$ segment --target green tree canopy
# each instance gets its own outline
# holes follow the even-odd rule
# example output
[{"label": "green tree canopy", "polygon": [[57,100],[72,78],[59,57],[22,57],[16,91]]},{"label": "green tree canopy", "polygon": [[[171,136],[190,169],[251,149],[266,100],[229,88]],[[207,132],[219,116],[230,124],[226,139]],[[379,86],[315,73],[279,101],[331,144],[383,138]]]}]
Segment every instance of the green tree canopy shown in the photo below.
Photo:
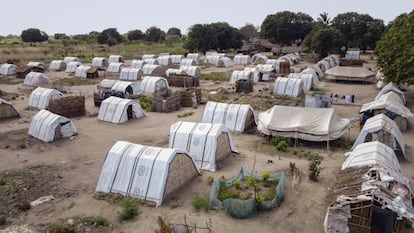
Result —
[{"label": "green tree canopy", "polygon": [[151,26],[153,27],[148,28],[145,33],[145,39],[150,42],[159,42],[164,40],[165,38],[165,32],[164,32],[159,28],[155,26]]},{"label": "green tree canopy", "polygon": [[253,38],[257,37],[258,35],[258,30],[253,24],[247,23],[246,22],[245,26],[241,27],[240,30],[242,37],[245,41],[249,41]]},{"label": "green tree canopy", "polygon": [[336,29],[332,27],[325,24],[318,24],[305,38],[302,44],[305,50],[318,54],[319,58],[323,58],[332,53],[340,53],[342,47],[344,43],[343,35]]},{"label": "green tree canopy", "polygon": [[28,28],[30,29],[23,30],[20,36],[23,42],[38,42],[47,41],[48,39],[48,35],[44,32],[36,28]]},{"label": "green tree canopy", "polygon": [[171,29],[170,27],[167,31],[167,36],[177,36],[179,38],[182,36],[181,31],[179,28],[173,27]]},{"label": "green tree canopy", "polygon": [[140,40],[144,39],[144,35],[142,31],[138,29],[134,30],[132,30],[127,32],[127,38],[129,41],[133,41]]},{"label": "green tree canopy", "polygon": [[392,82],[411,85],[414,84],[414,39],[414,10],[410,13],[401,15],[389,24],[386,31],[377,43],[376,52],[378,56],[378,63],[385,77],[387,82],[393,81]]},{"label": "green tree canopy", "polygon": [[124,41],[124,39],[122,35],[118,32],[116,28],[110,28],[106,29],[99,34],[97,38],[99,44],[106,44],[110,46],[112,46],[120,43]]},{"label": "green tree canopy", "polygon": [[346,12],[348,13],[338,14],[332,21],[332,26],[336,28],[343,34],[347,44],[345,45],[348,47],[352,47],[359,48],[364,50],[369,49],[374,49],[377,42],[381,36],[383,32],[385,27],[383,21],[379,19],[373,19],[370,15],[366,14],[361,14],[354,12]]},{"label": "green tree canopy", "polygon": [[184,41],[184,48],[188,49],[191,51],[198,51],[205,52],[211,49],[220,51],[233,48],[240,48],[242,45],[242,36],[239,30],[230,26],[228,23],[222,22],[216,22],[218,23],[206,24],[197,24],[190,27],[188,35]]},{"label": "green tree canopy", "polygon": [[326,12],[322,12],[324,13],[321,13],[317,19],[317,22],[319,22],[323,24],[330,25],[331,21],[331,18],[330,18],[328,13]]},{"label": "green tree canopy", "polygon": [[266,39],[274,43],[279,43],[285,45],[289,45],[293,43],[297,40],[303,40],[306,35],[312,30],[313,21],[312,17],[306,14],[302,13],[295,13],[288,11],[283,11],[275,14],[267,15],[261,26],[261,36]]}]

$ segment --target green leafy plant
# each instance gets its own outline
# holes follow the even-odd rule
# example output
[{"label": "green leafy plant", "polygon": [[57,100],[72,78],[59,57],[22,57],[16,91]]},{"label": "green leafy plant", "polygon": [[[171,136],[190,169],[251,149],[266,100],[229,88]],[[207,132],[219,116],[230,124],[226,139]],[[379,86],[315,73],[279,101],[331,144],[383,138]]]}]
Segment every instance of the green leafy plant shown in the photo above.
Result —
[{"label": "green leafy plant", "polygon": [[240,189],[241,183],[240,181],[236,181],[232,184],[234,185],[236,189]]},{"label": "green leafy plant", "polygon": [[99,226],[105,226],[109,225],[109,221],[104,217],[99,215],[97,216],[96,216],[92,219],[91,223],[94,225]]},{"label": "green leafy plant", "polygon": [[59,223],[53,223],[48,226],[47,231],[49,233],[76,233],[74,225],[63,224]]},{"label": "green leafy plant", "polygon": [[209,201],[208,199],[199,195],[197,195],[193,197],[192,202],[192,206],[196,209],[208,209]]},{"label": "green leafy plant", "polygon": [[255,177],[251,176],[247,178],[246,182],[246,186],[250,188],[252,188],[256,186],[257,181]]},{"label": "green leafy plant", "polygon": [[131,219],[138,215],[138,204],[135,200],[131,199],[124,199],[121,203],[121,207],[122,209],[120,213],[118,215],[118,219],[120,222]]},{"label": "green leafy plant", "polygon": [[263,180],[268,180],[270,177],[270,173],[266,172],[262,174],[262,176]]},{"label": "green leafy plant", "polygon": [[191,111],[192,112],[187,112],[180,114],[178,114],[178,118],[181,118],[193,115],[195,113]]},{"label": "green leafy plant", "polygon": [[148,112],[152,112],[153,110],[153,97],[151,96],[144,96],[139,99],[139,101],[141,106],[144,110]]},{"label": "green leafy plant", "polygon": [[213,184],[214,180],[215,180],[213,176],[208,176],[207,179],[207,181],[209,185]]},{"label": "green leafy plant", "polygon": [[309,160],[308,173],[309,179],[313,181],[318,181],[318,177],[320,172],[322,169],[320,166],[321,162],[321,160],[311,160],[310,162]]},{"label": "green leafy plant", "polygon": [[278,151],[287,152],[288,144],[287,145],[286,141],[283,140],[279,142],[276,146],[276,148]]}]

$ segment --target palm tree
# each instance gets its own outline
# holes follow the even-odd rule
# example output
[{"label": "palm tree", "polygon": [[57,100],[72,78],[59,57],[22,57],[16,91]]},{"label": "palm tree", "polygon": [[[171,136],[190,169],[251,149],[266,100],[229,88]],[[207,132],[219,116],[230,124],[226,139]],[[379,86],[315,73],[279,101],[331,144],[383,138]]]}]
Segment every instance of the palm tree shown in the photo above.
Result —
[{"label": "palm tree", "polygon": [[330,23],[330,18],[328,13],[326,12],[324,12],[319,15],[321,16],[317,18],[317,21],[327,25],[331,24]]}]

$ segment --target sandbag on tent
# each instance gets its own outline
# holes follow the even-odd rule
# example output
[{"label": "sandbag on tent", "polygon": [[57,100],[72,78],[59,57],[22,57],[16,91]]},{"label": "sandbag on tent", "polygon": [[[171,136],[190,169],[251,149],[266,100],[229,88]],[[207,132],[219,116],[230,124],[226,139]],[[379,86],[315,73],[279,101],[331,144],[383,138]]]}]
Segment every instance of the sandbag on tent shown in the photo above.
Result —
[{"label": "sandbag on tent", "polygon": [[29,73],[28,73],[25,78],[24,80],[24,84],[27,85],[33,86],[46,85],[49,83],[49,78],[46,74],[38,72],[33,72],[33,71]]},{"label": "sandbag on tent", "polygon": [[258,114],[258,125],[257,127],[260,132],[266,135],[273,136],[280,136],[311,141],[328,141],[335,140],[346,134],[349,130],[349,126],[350,120],[339,117],[333,108],[309,108],[276,105],[264,112]]},{"label": "sandbag on tent", "polygon": [[126,67],[124,63],[115,62],[111,62],[110,64],[109,62],[109,65],[107,69],[107,73],[110,74],[119,74],[123,68],[124,69]]},{"label": "sandbag on tent", "polygon": [[123,57],[124,56],[118,55],[110,55],[108,59],[108,63],[110,64],[111,63],[124,63],[125,61]]},{"label": "sandbag on tent", "polygon": [[304,90],[303,81],[300,79],[291,79],[282,77],[278,77],[275,81],[275,83],[273,93],[275,95],[286,95],[291,97],[295,97],[295,98],[303,95],[304,94]]},{"label": "sandbag on tent", "polygon": [[15,75],[16,75],[17,71],[17,66],[13,64],[1,64],[0,67],[0,75],[8,76]]},{"label": "sandbag on tent", "polygon": [[299,73],[289,73],[288,78],[295,79],[301,79],[303,82],[304,91],[308,91],[310,90],[317,85],[318,85],[317,79],[314,79],[312,75],[313,74]]},{"label": "sandbag on tent", "polygon": [[400,155],[406,159],[405,152],[405,144],[404,139],[401,132],[395,122],[383,114],[379,114],[368,119],[361,130],[361,131],[354,143],[352,149],[355,149],[356,146],[362,143],[372,141],[379,141],[387,145],[394,150],[395,154]]},{"label": "sandbag on tent", "polygon": [[233,63],[236,65],[245,65],[250,64],[250,56],[248,55],[239,54],[235,55],[233,60],[235,61]]},{"label": "sandbag on tent", "polygon": [[144,75],[142,70],[138,68],[123,68],[121,71],[119,78],[121,80],[131,80],[135,81],[136,80],[140,80],[142,77]]},{"label": "sandbag on tent", "polygon": [[130,68],[133,68],[142,69],[145,64],[148,64],[145,61],[141,60],[140,60],[135,59],[131,61]]},{"label": "sandbag on tent", "polygon": [[165,148],[153,147],[122,141],[117,141],[107,153],[102,168],[96,187],[96,192],[109,193],[107,192],[117,193],[146,201],[155,203],[157,207],[161,205],[166,198],[177,191],[190,181],[194,177],[200,174],[193,161],[189,155],[184,150]]},{"label": "sandbag on tent", "polygon": [[403,91],[400,90],[397,85],[392,82],[390,82],[381,89],[375,98],[375,100],[377,100],[383,95],[389,92],[394,92],[399,95],[404,104],[406,104],[406,99]]},{"label": "sandbag on tent", "polygon": [[36,89],[32,91],[29,100],[29,106],[41,109],[47,109],[49,104],[49,100],[53,98],[59,98],[63,97],[63,95],[60,91],[53,89],[38,87]]},{"label": "sandbag on tent", "polygon": [[236,70],[234,71],[233,71],[230,77],[230,79],[229,83],[233,85],[234,85],[237,80],[246,80],[253,81],[253,72],[252,72],[249,70]]},{"label": "sandbag on tent", "polygon": [[242,132],[255,126],[256,126],[256,122],[253,109],[250,105],[244,104],[231,104],[208,101],[204,109],[201,121],[203,123],[219,123],[223,124],[232,132]]},{"label": "sandbag on tent", "polygon": [[115,82],[114,82],[111,88],[111,91],[115,92],[122,93],[128,98],[132,98],[137,96],[138,95],[142,94],[142,90],[141,89],[140,84],[139,84],[135,82],[121,81],[117,81]]},{"label": "sandbag on tent", "polygon": [[94,57],[92,60],[92,66],[96,67],[101,69],[104,68],[108,67],[109,63],[108,59],[104,57]]},{"label": "sandbag on tent", "polygon": [[144,76],[142,81],[141,84],[140,88],[142,92],[151,93],[156,93],[161,91],[166,90],[169,88],[168,80],[162,77],[152,76]]},{"label": "sandbag on tent", "polygon": [[19,118],[20,116],[19,114],[13,105],[13,104],[5,100],[0,98],[0,120],[14,118]]},{"label": "sandbag on tent", "polygon": [[66,69],[66,63],[62,60],[52,60],[50,64],[49,65],[49,70],[60,71],[62,71]]},{"label": "sandbag on tent", "polygon": [[77,130],[74,124],[67,118],[53,113],[43,109],[42,108],[32,119],[29,127],[28,134],[44,142],[52,142],[59,139],[64,138],[69,138],[77,134]]},{"label": "sandbag on tent", "polygon": [[82,63],[78,61],[73,61],[66,63],[67,64],[66,67],[65,72],[70,73],[75,73],[77,68],[81,65],[82,65]]},{"label": "sandbag on tent", "polygon": [[216,171],[218,162],[224,159],[233,152],[238,153],[235,149],[230,132],[228,130],[225,125],[216,123],[215,124],[209,123],[197,123],[191,122],[179,121],[170,126],[170,130],[169,147],[185,150],[190,154],[198,168],[211,171]]},{"label": "sandbag on tent", "polygon": [[118,124],[124,123],[128,121],[129,119],[134,118],[138,119],[144,117],[144,113],[142,108],[140,104],[134,100],[128,99],[119,98],[119,97],[110,96],[101,102],[100,108],[98,114],[98,120],[110,122]]}]

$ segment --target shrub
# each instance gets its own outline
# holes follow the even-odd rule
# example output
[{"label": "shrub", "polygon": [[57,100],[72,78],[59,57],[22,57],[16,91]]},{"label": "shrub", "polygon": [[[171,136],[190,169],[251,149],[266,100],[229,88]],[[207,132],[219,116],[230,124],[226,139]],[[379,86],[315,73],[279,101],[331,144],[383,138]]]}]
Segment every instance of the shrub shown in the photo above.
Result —
[{"label": "shrub", "polygon": [[255,177],[251,176],[247,178],[246,182],[246,186],[251,188],[256,186],[257,181]]},{"label": "shrub", "polygon": [[281,141],[276,145],[276,149],[279,151],[286,152],[288,147],[288,143],[287,145],[286,141],[283,140]]},{"label": "shrub", "polygon": [[214,181],[214,177],[212,176],[208,176],[207,179],[208,184],[211,185]]},{"label": "shrub", "polygon": [[232,184],[234,185],[236,189],[240,189],[241,183],[240,181],[236,181]]},{"label": "shrub", "polygon": [[144,96],[139,99],[139,101],[141,106],[145,111],[149,112],[153,111],[153,100],[152,96]]},{"label": "shrub", "polygon": [[317,181],[318,179],[319,174],[322,169],[320,166],[321,162],[321,160],[311,160],[309,163],[308,171],[309,179],[313,181]]},{"label": "shrub", "polygon": [[118,215],[118,219],[120,222],[131,219],[138,215],[138,204],[135,200],[131,199],[124,199],[121,203],[121,207],[122,209],[120,213]]},{"label": "shrub", "polygon": [[53,223],[48,226],[47,231],[49,233],[76,233],[74,226],[66,224]]},{"label": "shrub", "polygon": [[178,114],[178,118],[181,118],[193,115],[195,113],[191,111],[192,112],[187,112],[180,114]]},{"label": "shrub", "polygon": [[192,202],[192,206],[196,209],[207,209],[209,204],[209,200],[207,198],[197,195],[194,198],[193,196]]},{"label": "shrub", "polygon": [[92,224],[98,226],[105,226],[109,225],[109,221],[105,218],[102,216],[99,215],[97,216],[92,219]]},{"label": "shrub", "polygon": [[270,178],[270,173],[266,172],[267,173],[263,173],[262,176],[263,180],[266,180]]}]

